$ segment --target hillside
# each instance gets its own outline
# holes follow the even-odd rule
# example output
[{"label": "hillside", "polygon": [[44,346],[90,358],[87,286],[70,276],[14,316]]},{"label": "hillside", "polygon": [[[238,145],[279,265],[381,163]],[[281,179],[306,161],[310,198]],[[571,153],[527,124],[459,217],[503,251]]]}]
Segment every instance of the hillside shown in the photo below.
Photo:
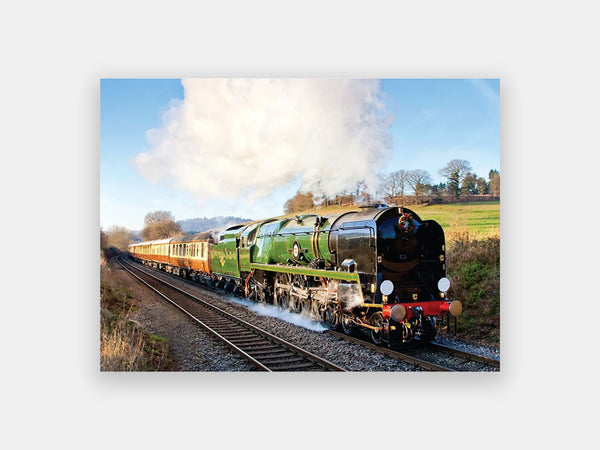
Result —
[{"label": "hillside", "polygon": [[216,216],[218,217],[205,218],[196,218],[176,221],[178,223],[186,234],[190,234],[209,230],[218,229],[233,225],[250,221],[252,219],[246,219],[238,217],[228,216]]}]

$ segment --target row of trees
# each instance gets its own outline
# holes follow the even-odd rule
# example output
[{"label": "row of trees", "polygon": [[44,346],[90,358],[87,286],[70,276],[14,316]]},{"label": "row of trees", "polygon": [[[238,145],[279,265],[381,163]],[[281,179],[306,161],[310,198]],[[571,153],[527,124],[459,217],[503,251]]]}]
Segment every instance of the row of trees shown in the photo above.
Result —
[{"label": "row of trees", "polygon": [[414,195],[416,204],[426,195],[438,197],[448,196],[453,201],[457,200],[463,195],[483,195],[488,194],[494,197],[500,197],[500,175],[498,170],[494,169],[490,170],[487,180],[473,172],[469,161],[456,159],[451,161],[443,168],[439,170],[439,174],[447,178],[447,183],[432,184],[432,179],[430,173],[422,169],[410,170],[399,170],[384,176],[380,193],[388,200],[399,198],[404,202],[404,197],[408,194]]},{"label": "row of trees", "polygon": [[426,197],[446,198],[452,201],[458,201],[462,195],[488,195],[499,198],[500,194],[500,175],[498,170],[494,169],[489,171],[488,180],[473,173],[470,161],[455,159],[439,170],[439,174],[447,178],[447,182],[433,184],[431,174],[423,169],[400,170],[385,174],[381,174],[381,184],[375,198],[366,191],[364,182],[357,183],[355,187],[334,197],[334,199],[320,198],[311,192],[303,193],[299,191],[296,195],[285,203],[284,210],[286,214],[296,212],[310,208],[318,204],[326,205],[333,204],[353,204],[365,202],[383,201],[389,203],[399,202],[405,204],[409,195],[417,205]]},{"label": "row of trees", "polygon": [[[448,198],[452,201],[459,200],[462,195],[488,194],[494,197],[500,197],[500,173],[496,170],[491,170],[487,180],[472,172],[471,164],[467,161],[454,159],[438,172],[447,179],[447,183],[432,184],[431,174],[424,170],[399,170],[381,176],[382,182],[380,188],[375,197],[368,193],[364,182],[359,182],[351,189],[332,198],[320,197],[310,192],[306,193],[299,192],[285,203],[284,212],[288,214],[312,208],[315,204],[328,205],[334,204],[345,205],[380,202],[405,204],[408,196],[414,197],[414,202],[418,204],[427,196]],[[143,241],[161,239],[185,234],[170,211],[153,211],[145,216],[143,229],[139,235]],[[114,226],[105,233],[101,232],[101,248],[115,247],[125,251],[129,243],[137,239],[136,234],[124,227]]]},{"label": "row of trees", "polygon": [[[174,217],[171,212],[165,211],[157,211],[146,214],[144,221],[144,227],[139,234],[140,238],[145,241],[167,238],[185,234],[182,230],[180,225],[176,222]],[[125,251],[130,243],[137,240],[137,235],[127,228],[119,226],[113,226],[108,229],[106,233],[101,230],[101,249],[113,247]]]}]

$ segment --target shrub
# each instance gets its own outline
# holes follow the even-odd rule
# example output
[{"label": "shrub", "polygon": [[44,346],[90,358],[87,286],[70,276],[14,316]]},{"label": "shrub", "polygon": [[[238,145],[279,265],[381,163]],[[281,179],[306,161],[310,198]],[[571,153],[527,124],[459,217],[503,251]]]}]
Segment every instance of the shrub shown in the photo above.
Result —
[{"label": "shrub", "polygon": [[470,239],[468,234],[457,233],[452,240],[448,242],[448,275],[452,282],[448,298],[460,300],[463,304],[463,313],[458,320],[458,327],[459,331],[469,337],[493,343],[499,342],[500,308],[500,239],[496,237],[490,237],[479,239]]}]

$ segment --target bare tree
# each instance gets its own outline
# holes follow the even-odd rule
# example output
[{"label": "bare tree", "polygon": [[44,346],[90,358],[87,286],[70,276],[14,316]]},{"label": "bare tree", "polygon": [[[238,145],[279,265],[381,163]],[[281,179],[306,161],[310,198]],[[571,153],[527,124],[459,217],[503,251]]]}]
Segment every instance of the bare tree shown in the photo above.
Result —
[{"label": "bare tree", "polygon": [[390,200],[400,197],[402,198],[402,204],[404,204],[404,200],[405,190],[408,185],[408,175],[409,171],[405,170],[399,170],[382,177],[383,178],[383,182],[381,186],[381,194]]},{"label": "bare tree", "polygon": [[183,234],[181,227],[178,223],[176,223],[171,212],[165,211],[156,211],[147,214],[144,219],[145,225],[144,229],[140,232],[140,236],[145,240],[165,239],[168,238]]},{"label": "bare tree", "polygon": [[299,191],[297,191],[296,195],[290,199],[285,202],[284,207],[284,211],[287,215],[295,212],[299,212],[314,207],[313,194],[309,192],[304,194]]},{"label": "bare tree", "polygon": [[439,174],[446,177],[448,180],[448,188],[453,198],[459,199],[461,192],[460,187],[465,176],[472,170],[470,162],[465,160],[455,159],[449,162],[445,167],[439,170]]},{"label": "bare tree", "polygon": [[101,249],[105,249],[108,248],[108,237],[106,233],[101,229],[100,232],[100,247]]},{"label": "bare tree", "polygon": [[416,169],[408,171],[407,181],[408,185],[412,188],[415,194],[415,203],[418,204],[419,202],[419,196],[423,196],[424,192],[432,182],[431,175],[427,171],[420,169]]},{"label": "bare tree", "polygon": [[453,159],[455,160],[450,161],[446,166],[439,171],[440,175],[450,178],[453,174],[457,174],[459,183],[460,182],[461,184],[466,174],[472,170],[470,162],[465,160]]},{"label": "bare tree", "polygon": [[173,222],[176,220],[170,211],[165,211],[160,210],[148,213],[147,213],[144,219],[145,226],[149,225],[162,222],[167,222],[169,221]]},{"label": "bare tree", "polygon": [[112,226],[107,230],[106,235],[106,244],[107,248],[114,247],[120,250],[125,251],[128,249],[128,245],[133,241],[134,237],[133,232],[128,229],[124,227],[116,226]]}]

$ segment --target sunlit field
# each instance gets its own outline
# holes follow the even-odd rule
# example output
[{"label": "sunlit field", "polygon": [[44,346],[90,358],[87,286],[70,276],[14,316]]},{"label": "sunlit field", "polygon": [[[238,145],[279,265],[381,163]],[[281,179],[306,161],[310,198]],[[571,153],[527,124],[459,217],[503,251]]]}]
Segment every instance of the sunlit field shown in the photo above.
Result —
[{"label": "sunlit field", "polygon": [[425,220],[435,220],[443,227],[445,232],[452,234],[467,231],[470,235],[479,236],[500,236],[500,201],[491,201],[489,202],[478,202],[445,204],[426,206],[407,206],[418,214]]},{"label": "sunlit field", "polygon": [[[474,202],[431,205],[406,205],[406,207],[416,212],[424,220],[436,220],[443,228],[448,240],[458,237],[463,238],[465,233],[472,238],[499,237],[500,233],[500,201],[490,201],[488,202]],[[358,207],[326,206],[324,207],[316,207],[302,212],[288,215],[292,216],[298,214],[314,213],[321,215],[327,215],[336,214],[355,209]]]}]

